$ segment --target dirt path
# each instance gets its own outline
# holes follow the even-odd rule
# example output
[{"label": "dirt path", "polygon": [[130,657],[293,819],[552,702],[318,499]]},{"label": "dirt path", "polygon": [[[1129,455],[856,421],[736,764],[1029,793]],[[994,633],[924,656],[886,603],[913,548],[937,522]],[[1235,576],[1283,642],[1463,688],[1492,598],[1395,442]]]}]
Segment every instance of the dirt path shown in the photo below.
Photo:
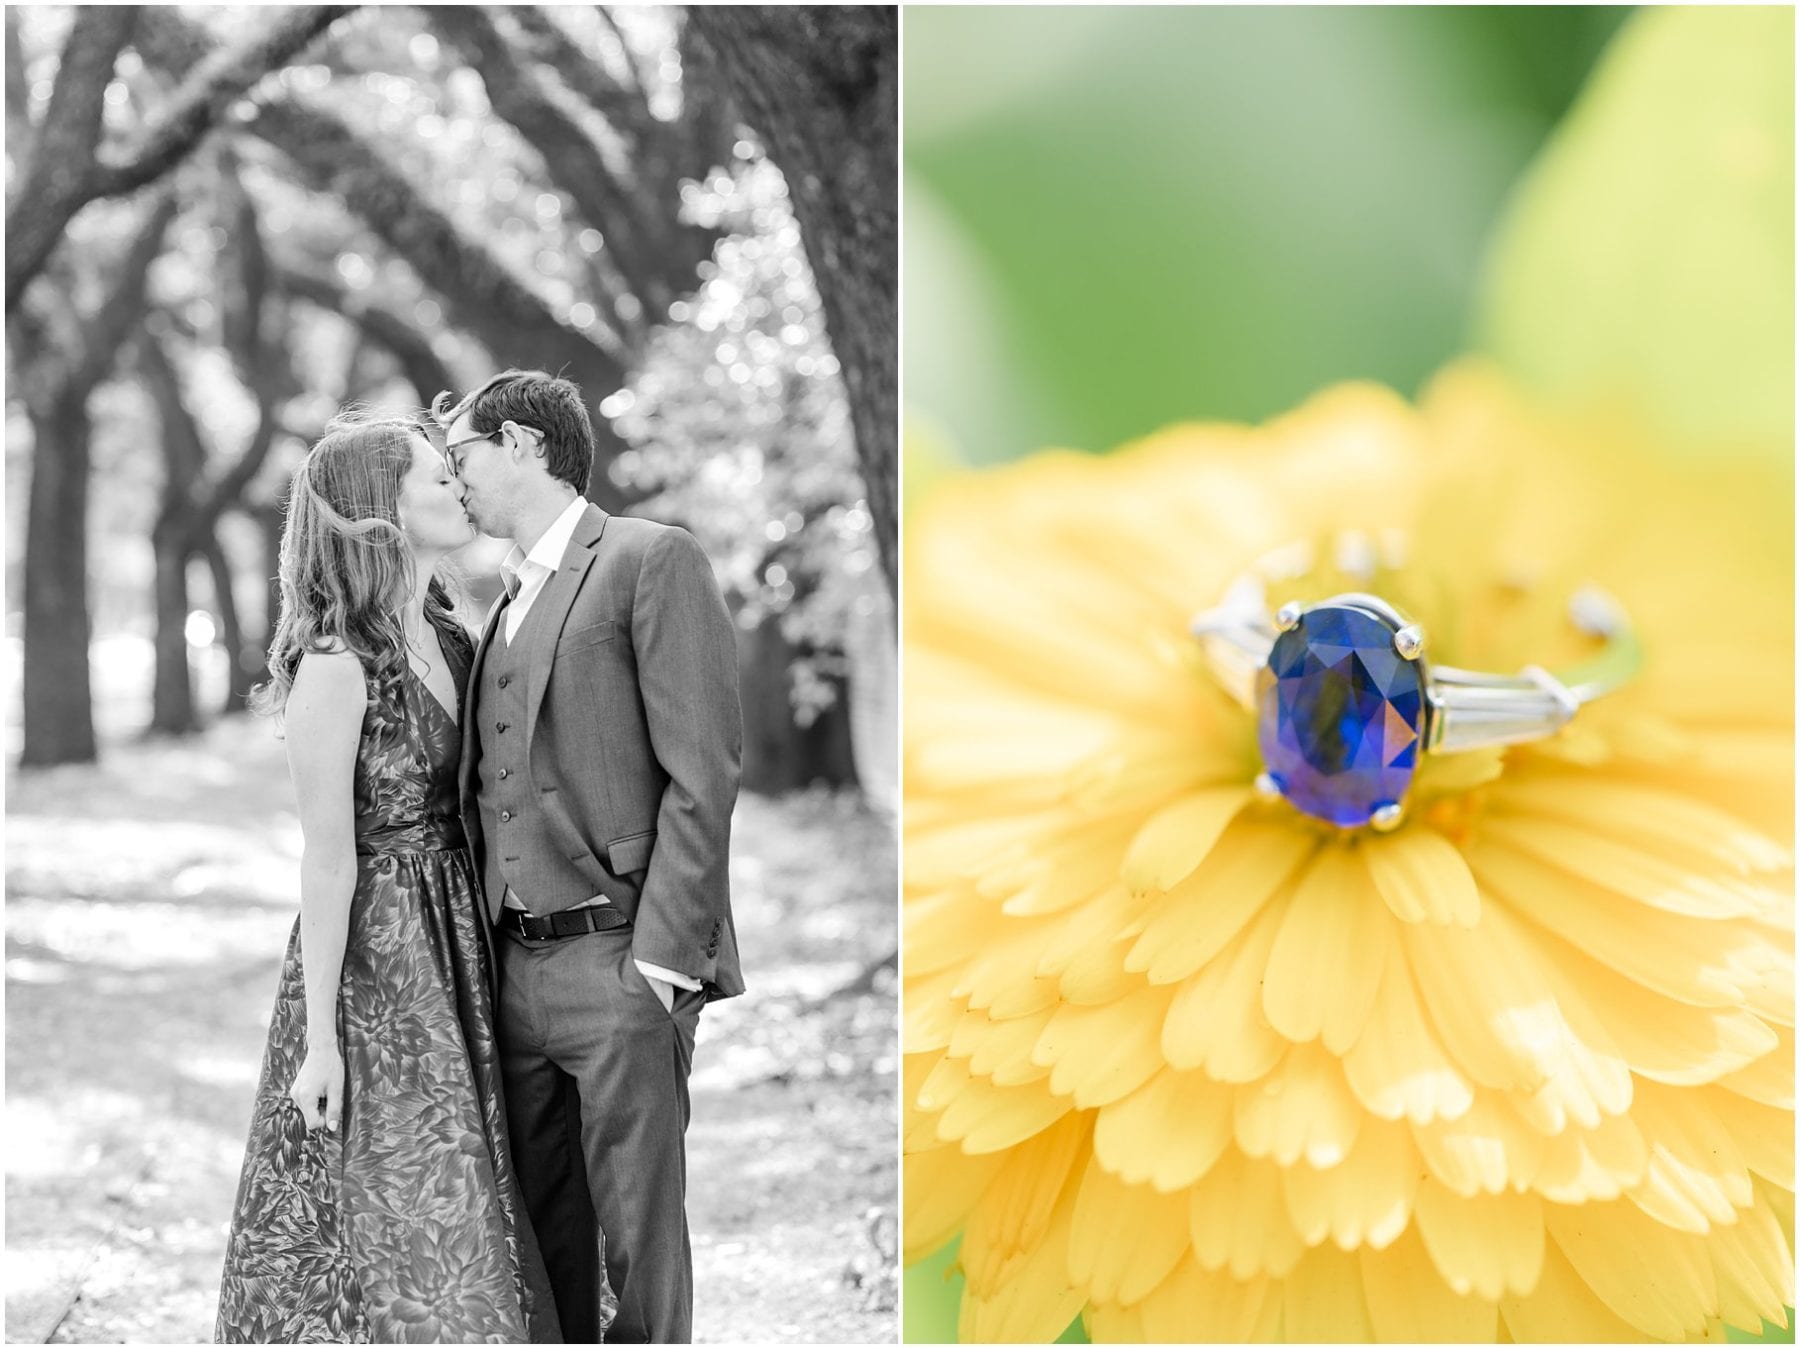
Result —
[{"label": "dirt path", "polygon": [[[281,749],[265,726],[239,721],[182,744],[113,746],[102,765],[9,778],[6,921],[7,1339],[12,1342],[209,1341],[225,1234],[281,951],[296,910],[299,833]],[[895,992],[890,978],[863,996],[825,997],[895,945],[892,833],[850,796],[817,793],[742,800],[734,826],[734,904],[750,993],[704,1014],[697,1047],[689,1151],[698,1340],[890,1342],[895,1338]]]}]

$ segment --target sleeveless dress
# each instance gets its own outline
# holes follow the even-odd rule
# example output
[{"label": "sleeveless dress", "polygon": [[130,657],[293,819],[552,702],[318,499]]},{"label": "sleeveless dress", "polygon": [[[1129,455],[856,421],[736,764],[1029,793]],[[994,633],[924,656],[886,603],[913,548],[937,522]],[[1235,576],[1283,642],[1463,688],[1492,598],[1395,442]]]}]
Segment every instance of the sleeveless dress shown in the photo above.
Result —
[{"label": "sleeveless dress", "polygon": [[[216,1330],[217,1342],[560,1342],[553,1298],[519,1193],[509,1150],[493,1021],[483,906],[461,825],[458,798],[459,725],[405,663],[392,677],[372,678],[354,771],[357,871],[337,1007],[347,1087],[339,1130],[308,1133],[287,1092],[304,1057],[306,1005],[298,919],[287,947],[229,1235]],[[473,653],[464,631],[438,630],[462,703]]]}]

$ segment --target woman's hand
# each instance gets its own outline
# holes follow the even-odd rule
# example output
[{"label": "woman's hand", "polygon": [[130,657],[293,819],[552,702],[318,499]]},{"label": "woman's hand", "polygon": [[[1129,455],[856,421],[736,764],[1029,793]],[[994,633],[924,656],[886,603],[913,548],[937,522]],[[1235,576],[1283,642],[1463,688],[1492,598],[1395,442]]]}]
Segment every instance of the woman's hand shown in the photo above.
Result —
[{"label": "woman's hand", "polygon": [[323,1046],[310,1046],[289,1091],[290,1098],[300,1110],[304,1122],[309,1132],[323,1125],[326,1131],[335,1133],[341,1120],[347,1071],[336,1043]]}]

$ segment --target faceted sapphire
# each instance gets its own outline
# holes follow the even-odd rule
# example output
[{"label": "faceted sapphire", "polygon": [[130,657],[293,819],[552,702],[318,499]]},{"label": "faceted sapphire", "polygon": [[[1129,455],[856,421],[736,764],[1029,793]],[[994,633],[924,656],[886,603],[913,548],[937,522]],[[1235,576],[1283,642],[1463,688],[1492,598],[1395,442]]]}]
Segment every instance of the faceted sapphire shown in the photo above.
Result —
[{"label": "faceted sapphire", "polygon": [[1363,609],[1326,603],[1305,613],[1296,627],[1279,635],[1258,678],[1259,741],[1265,767],[1287,800],[1304,812],[1341,826],[1366,825],[1377,806],[1403,800],[1416,766],[1424,706],[1422,668],[1395,652],[1393,625]]}]

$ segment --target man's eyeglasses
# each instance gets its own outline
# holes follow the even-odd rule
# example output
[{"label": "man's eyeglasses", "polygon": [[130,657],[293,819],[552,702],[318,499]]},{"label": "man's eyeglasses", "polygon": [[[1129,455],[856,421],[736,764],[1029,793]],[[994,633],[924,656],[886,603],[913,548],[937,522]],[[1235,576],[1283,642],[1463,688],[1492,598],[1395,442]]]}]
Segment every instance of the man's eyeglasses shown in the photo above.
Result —
[{"label": "man's eyeglasses", "polygon": [[[491,440],[498,432],[468,436],[453,442],[446,443],[443,447],[443,453],[449,460],[454,471],[460,467],[454,452],[468,444]],[[522,431],[531,431],[541,442],[546,435],[539,429],[514,423],[515,428]]]}]

